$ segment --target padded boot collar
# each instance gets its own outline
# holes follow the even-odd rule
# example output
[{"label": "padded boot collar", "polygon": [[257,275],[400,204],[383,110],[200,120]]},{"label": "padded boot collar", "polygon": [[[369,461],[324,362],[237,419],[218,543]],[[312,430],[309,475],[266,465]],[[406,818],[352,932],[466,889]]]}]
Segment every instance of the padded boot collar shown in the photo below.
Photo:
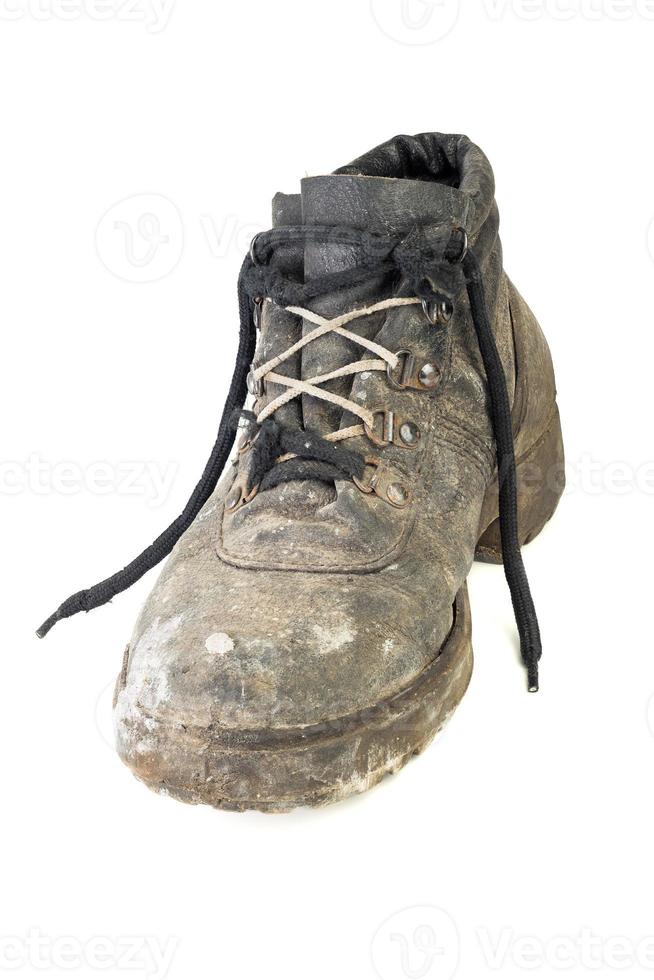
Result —
[{"label": "padded boot collar", "polygon": [[342,175],[392,178],[410,181],[431,182],[457,189],[466,199],[466,228],[470,234],[475,234],[488,217],[493,206],[495,186],[493,171],[484,152],[465,136],[434,133],[426,133],[413,136],[399,135],[371,150],[335,172]]}]

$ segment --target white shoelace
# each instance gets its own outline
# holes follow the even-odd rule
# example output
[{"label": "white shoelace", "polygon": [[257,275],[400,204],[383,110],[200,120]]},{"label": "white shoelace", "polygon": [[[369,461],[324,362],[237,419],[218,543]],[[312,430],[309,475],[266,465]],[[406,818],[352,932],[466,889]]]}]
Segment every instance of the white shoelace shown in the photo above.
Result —
[{"label": "white shoelace", "polygon": [[[329,319],[301,307],[290,306],[283,309],[316,325],[314,329],[288,348],[254,370],[252,375],[255,383],[268,381],[283,386],[288,389],[269,402],[257,416],[257,422],[261,423],[283,405],[303,394],[337,405],[360,418],[363,423],[331,432],[322,438],[334,442],[364,434],[366,425],[371,429],[375,426],[373,413],[350,399],[331,393],[318,386],[330,380],[367,371],[381,371],[394,370],[399,362],[398,356],[380,344],[345,329],[345,325],[359,318],[393,308],[421,304],[421,299],[394,297]],[[277,373],[275,368],[313,341],[332,332],[337,333],[378,356],[351,362],[333,371],[305,379],[298,379]]]}]

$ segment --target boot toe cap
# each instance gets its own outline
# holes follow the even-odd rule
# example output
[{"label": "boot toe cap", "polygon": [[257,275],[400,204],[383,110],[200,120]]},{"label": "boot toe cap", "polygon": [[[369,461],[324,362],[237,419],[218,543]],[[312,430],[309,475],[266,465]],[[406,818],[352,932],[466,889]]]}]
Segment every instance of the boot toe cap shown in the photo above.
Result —
[{"label": "boot toe cap", "polygon": [[202,578],[165,569],[142,613],[134,633],[126,666],[117,685],[115,720],[119,753],[125,762],[150,785],[165,786],[189,787],[221,773],[219,796],[236,800],[253,795],[252,779],[240,785],[249,763],[230,764],[218,743],[237,749],[260,737],[283,739],[286,734],[334,724],[358,714],[363,716],[381,702],[407,687],[434,658],[452,623],[452,603],[445,603],[439,615],[430,614],[431,627],[426,630],[422,598],[390,572],[359,576],[270,573],[233,568],[217,562],[209,589],[205,568]]}]

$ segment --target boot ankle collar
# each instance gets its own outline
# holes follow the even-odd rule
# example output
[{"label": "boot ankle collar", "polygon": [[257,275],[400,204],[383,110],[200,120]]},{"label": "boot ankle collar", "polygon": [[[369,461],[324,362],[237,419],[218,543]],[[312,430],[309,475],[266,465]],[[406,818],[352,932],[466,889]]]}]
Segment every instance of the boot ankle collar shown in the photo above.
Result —
[{"label": "boot ankle collar", "polygon": [[[400,180],[433,183],[454,189],[466,199],[465,228],[471,236],[475,236],[490,214],[494,203],[495,182],[491,166],[484,152],[465,136],[434,133],[425,133],[414,136],[398,135],[335,171],[335,175],[385,178]],[[460,221],[465,215],[457,215]]]}]

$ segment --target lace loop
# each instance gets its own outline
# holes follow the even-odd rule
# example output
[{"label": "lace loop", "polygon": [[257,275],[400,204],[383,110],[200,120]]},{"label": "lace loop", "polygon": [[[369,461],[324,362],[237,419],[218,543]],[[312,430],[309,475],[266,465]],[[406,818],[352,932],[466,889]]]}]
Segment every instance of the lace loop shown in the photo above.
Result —
[{"label": "lace loop", "polygon": [[[266,380],[285,387],[287,391],[270,401],[256,418],[261,423],[284,404],[301,395],[308,395],[335,405],[360,418],[366,426],[372,427],[372,414],[352,399],[348,399],[324,389],[316,387],[334,379],[364,372],[395,370],[398,364],[398,356],[378,343],[346,329],[344,325],[356,319],[395,308],[419,303],[419,299],[394,297],[369,306],[354,310],[331,319],[326,318],[301,307],[286,307],[288,312],[316,325],[315,328],[285,350],[254,370],[250,390],[260,391]],[[308,345],[331,332],[335,333],[377,355],[377,359],[356,360],[327,373],[305,379],[299,379],[276,373],[275,368]],[[331,432],[327,438],[333,438],[336,434]]]}]

